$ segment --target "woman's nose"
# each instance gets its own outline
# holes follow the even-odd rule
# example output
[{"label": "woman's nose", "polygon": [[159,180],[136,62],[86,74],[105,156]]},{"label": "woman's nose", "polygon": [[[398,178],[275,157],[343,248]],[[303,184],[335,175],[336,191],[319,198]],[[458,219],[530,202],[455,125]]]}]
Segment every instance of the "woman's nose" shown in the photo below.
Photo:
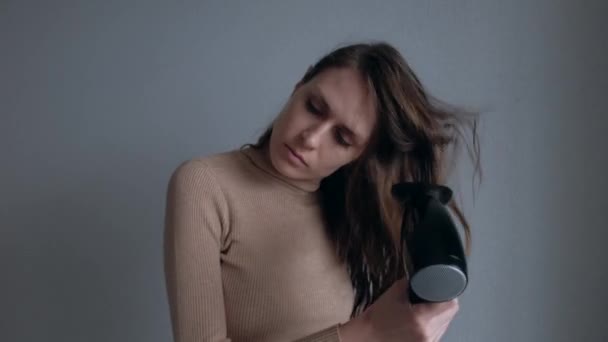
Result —
[{"label": "woman's nose", "polygon": [[305,130],[301,134],[301,140],[303,147],[310,149],[316,148],[319,144],[324,130],[322,126],[314,126],[316,127],[311,127]]}]

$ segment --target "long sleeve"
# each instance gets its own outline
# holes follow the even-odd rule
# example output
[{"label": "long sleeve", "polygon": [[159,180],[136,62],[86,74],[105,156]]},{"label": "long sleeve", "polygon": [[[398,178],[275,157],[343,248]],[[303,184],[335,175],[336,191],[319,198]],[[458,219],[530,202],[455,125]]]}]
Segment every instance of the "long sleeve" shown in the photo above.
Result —
[{"label": "long sleeve", "polygon": [[175,342],[227,342],[231,341],[227,336],[220,264],[220,252],[228,222],[228,207],[222,192],[214,178],[211,170],[202,162],[189,161],[180,165],[173,173],[168,185],[165,217],[164,248],[165,276],[174,338]]},{"label": "long sleeve", "polygon": [[238,151],[192,159],[182,163],[173,172],[167,185],[164,230],[164,261],[166,285],[174,342],[340,342],[338,324],[346,322],[352,310],[354,294],[347,268],[337,255],[327,236],[317,193],[297,187],[274,175],[265,167],[260,166],[261,158]]}]

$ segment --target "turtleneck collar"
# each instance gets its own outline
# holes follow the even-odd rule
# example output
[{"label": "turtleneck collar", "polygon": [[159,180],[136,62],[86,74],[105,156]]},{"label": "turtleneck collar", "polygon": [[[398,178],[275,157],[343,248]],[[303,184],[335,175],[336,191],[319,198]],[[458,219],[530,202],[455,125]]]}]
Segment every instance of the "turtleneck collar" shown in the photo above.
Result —
[{"label": "turtleneck collar", "polygon": [[256,166],[283,184],[295,191],[304,195],[313,196],[318,195],[319,183],[317,182],[306,180],[297,180],[289,178],[285,176],[276,170],[271,161],[267,147],[265,147],[258,149],[251,146],[246,146],[241,148],[241,152],[245,154]]}]

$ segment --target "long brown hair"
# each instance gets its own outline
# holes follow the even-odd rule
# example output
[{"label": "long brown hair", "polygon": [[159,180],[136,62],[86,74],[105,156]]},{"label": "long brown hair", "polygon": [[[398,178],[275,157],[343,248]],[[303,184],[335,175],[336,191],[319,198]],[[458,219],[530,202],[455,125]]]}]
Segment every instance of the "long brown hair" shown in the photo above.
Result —
[{"label": "long brown hair", "polygon": [[[478,114],[453,107],[441,102],[429,95],[403,57],[394,47],[385,42],[350,44],[336,49],[322,58],[310,68],[301,80],[302,85],[326,69],[334,67],[350,67],[360,72],[374,97],[378,119],[369,142],[361,156],[322,180],[320,186],[321,203],[328,233],[341,260],[346,262],[355,293],[355,301],[352,313],[354,318],[372,303],[396,280],[408,274],[403,260],[400,239],[402,220],[407,220],[409,229],[408,234],[412,232],[413,213],[395,200],[391,193],[392,185],[402,181],[412,181],[443,185],[448,174],[448,158],[457,152],[466,127],[471,129],[473,144],[466,146],[481,182],[480,152],[477,131]],[[470,226],[455,201],[451,200],[448,205],[462,225],[465,233],[466,253],[470,253],[471,237]],[[260,149],[269,143],[272,131],[272,124],[260,137],[256,144],[245,145]]]}]

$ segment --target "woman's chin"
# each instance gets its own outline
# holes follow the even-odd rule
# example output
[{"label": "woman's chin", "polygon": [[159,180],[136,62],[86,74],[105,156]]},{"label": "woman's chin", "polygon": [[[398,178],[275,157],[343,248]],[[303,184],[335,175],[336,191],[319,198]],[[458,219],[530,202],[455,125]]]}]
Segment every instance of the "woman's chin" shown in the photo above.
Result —
[{"label": "woman's chin", "polygon": [[276,160],[278,161],[273,162],[273,164],[277,172],[278,172],[283,176],[292,179],[298,179],[302,177],[301,172],[296,168],[289,163],[289,162],[282,159]]}]

